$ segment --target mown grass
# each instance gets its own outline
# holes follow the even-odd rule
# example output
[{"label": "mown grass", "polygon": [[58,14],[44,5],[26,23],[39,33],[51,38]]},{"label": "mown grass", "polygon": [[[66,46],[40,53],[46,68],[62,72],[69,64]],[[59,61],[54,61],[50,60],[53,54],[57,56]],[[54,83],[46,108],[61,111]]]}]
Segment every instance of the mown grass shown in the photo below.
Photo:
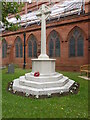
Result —
[{"label": "mown grass", "polygon": [[66,76],[67,76],[72,79],[79,83],[80,83],[80,87],[79,92],[77,95],[72,95],[61,97],[57,97],[41,99],[36,99],[30,98],[14,95],[8,92],[7,90],[8,82],[9,82],[20,76],[25,74],[26,73],[31,71],[29,70],[24,70],[17,68],[16,69],[14,74],[9,74],[7,73],[7,69],[4,69],[2,72],[2,114],[3,118],[87,118],[88,116],[88,81],[78,77],[79,75],[79,73],[69,72],[60,72],[62,73]]}]

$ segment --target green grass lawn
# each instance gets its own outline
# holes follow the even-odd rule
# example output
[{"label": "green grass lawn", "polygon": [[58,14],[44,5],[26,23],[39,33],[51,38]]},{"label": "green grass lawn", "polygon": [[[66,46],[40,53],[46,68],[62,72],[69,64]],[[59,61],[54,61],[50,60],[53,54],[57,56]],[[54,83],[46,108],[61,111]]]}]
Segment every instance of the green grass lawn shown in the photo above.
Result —
[{"label": "green grass lawn", "polygon": [[79,93],[77,94],[61,97],[56,97],[41,99],[36,99],[30,98],[14,95],[10,93],[6,90],[7,88],[8,82],[9,82],[20,76],[25,74],[26,73],[31,71],[29,70],[24,70],[16,68],[14,74],[7,74],[7,69],[4,69],[2,72],[2,117],[5,118],[87,118],[88,116],[88,81],[78,77],[79,73],[69,72],[60,72],[62,73],[66,76],[67,76],[72,79],[81,84],[80,85]]}]

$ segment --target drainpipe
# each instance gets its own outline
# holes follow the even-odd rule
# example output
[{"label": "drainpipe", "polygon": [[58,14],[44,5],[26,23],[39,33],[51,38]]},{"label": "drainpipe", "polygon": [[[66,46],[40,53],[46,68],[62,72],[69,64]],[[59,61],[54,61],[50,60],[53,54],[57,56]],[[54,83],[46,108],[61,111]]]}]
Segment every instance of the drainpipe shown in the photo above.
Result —
[{"label": "drainpipe", "polygon": [[23,35],[24,37],[24,60],[23,69],[25,69],[26,65],[26,47],[25,42],[26,44],[25,40],[26,42],[26,34],[25,31]]}]

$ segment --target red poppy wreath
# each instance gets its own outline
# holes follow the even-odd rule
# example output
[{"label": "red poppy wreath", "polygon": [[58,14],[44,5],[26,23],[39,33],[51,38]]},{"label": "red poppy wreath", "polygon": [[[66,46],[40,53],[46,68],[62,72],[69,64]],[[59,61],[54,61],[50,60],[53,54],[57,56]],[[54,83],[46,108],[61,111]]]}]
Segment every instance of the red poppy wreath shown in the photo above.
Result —
[{"label": "red poppy wreath", "polygon": [[34,75],[35,77],[39,77],[40,73],[39,72],[35,72]]}]

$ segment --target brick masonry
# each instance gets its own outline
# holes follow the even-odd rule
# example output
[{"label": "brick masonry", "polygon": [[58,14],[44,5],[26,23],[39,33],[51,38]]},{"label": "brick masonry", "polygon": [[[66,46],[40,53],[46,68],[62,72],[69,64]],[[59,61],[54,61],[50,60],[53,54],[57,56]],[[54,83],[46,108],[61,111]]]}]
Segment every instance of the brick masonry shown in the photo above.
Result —
[{"label": "brick masonry", "polygon": [[[48,44],[50,32],[53,30],[56,30],[58,33],[60,37],[60,45],[61,53],[60,57],[56,58],[56,68],[57,70],[72,71],[78,71],[80,70],[80,66],[84,64],[88,64],[89,60],[90,53],[88,49],[90,43],[88,38],[90,37],[89,34],[89,28],[88,26],[90,22],[89,16],[89,12],[84,13],[86,14],[81,14],[80,16],[76,15],[70,16],[63,18],[62,17],[59,21],[55,20],[51,21],[52,22],[47,22],[47,29],[46,34],[47,42],[46,40],[47,48],[47,55],[48,53]],[[7,56],[6,58],[0,59],[0,64],[2,59],[2,65],[7,65],[11,63],[18,64],[19,67],[23,67],[24,58],[16,58],[15,55],[15,41],[17,36],[20,36],[21,40],[22,38],[23,48],[24,51],[24,38],[23,33],[26,32],[26,68],[32,68],[32,63],[31,59],[33,58],[28,58],[28,48],[27,41],[28,43],[28,38],[31,34],[35,35],[35,36],[37,40],[37,50],[38,48],[37,55],[41,54],[40,53],[40,39],[41,33],[40,29],[41,29],[39,25],[35,24],[37,25],[34,25],[30,26],[25,29],[23,28],[15,32],[5,32],[2,34],[3,38],[7,41],[8,46],[7,51]],[[84,56],[82,57],[69,57],[69,37],[70,33],[75,27],[79,27],[83,33],[84,37]],[[2,49],[1,41],[0,44],[0,54]],[[1,55],[0,57],[1,58]]]}]

